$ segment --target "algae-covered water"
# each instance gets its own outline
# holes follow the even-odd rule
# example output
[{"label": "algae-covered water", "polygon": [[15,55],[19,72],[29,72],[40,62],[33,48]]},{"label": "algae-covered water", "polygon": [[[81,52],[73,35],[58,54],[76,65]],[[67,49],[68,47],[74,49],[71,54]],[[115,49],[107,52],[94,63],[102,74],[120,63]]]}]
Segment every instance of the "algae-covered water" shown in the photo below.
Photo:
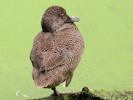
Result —
[{"label": "algae-covered water", "polygon": [[84,54],[80,63],[78,67],[75,71],[73,79],[69,87],[67,89],[61,85],[56,88],[60,91],[76,91],[81,90],[83,86],[88,86],[91,91],[98,90],[112,91],[116,89],[120,91],[126,90],[127,91],[133,91],[133,0],[74,0],[70,1],[66,0],[11,0],[2,0],[0,3],[0,100],[23,100],[27,98],[44,97],[49,95],[52,91],[48,89],[41,89],[35,88],[34,83],[31,76],[32,66],[30,62],[29,57],[30,52],[35,35],[41,30],[40,23],[41,18],[43,13],[49,6],[54,5],[59,5],[65,8],[70,16],[80,17],[80,22],[76,23],[84,38],[85,42],[85,49]]}]

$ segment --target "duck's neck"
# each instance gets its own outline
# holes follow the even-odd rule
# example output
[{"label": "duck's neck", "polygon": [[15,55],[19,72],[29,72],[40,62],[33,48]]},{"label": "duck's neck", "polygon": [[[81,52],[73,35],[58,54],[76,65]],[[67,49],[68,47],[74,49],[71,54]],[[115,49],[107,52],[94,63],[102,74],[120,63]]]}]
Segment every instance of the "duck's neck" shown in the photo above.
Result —
[{"label": "duck's neck", "polygon": [[65,29],[76,28],[77,28],[75,24],[73,23],[66,23],[62,25],[61,26],[60,28],[55,31],[57,32]]}]

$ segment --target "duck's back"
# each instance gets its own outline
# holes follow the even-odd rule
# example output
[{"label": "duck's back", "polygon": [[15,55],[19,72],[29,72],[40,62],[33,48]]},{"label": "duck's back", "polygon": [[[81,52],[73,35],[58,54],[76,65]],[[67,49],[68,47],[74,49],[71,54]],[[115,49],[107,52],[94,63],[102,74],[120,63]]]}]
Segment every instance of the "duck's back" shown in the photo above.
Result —
[{"label": "duck's back", "polygon": [[[42,32],[37,35],[34,42],[34,46],[31,53],[31,57],[34,64],[33,73],[33,79],[34,79],[37,86],[47,87],[52,88],[50,87],[54,87],[61,83],[65,81],[67,81],[66,86],[68,86],[71,80],[73,73],[79,62],[84,49],[84,44],[83,39],[80,33],[74,24],[67,24],[62,27],[56,32],[52,34],[47,32],[47,33]],[[41,67],[45,67],[45,71],[44,73],[40,73],[39,70]]]}]

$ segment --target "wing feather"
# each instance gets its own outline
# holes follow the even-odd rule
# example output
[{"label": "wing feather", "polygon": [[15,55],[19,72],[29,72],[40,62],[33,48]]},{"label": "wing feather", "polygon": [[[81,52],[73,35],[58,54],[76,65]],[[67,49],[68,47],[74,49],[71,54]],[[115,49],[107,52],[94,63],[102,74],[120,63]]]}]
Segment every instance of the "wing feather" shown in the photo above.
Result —
[{"label": "wing feather", "polygon": [[46,71],[51,70],[57,67],[58,66],[62,65],[63,60],[64,56],[63,53],[57,53],[53,52],[53,47],[51,50],[47,50],[49,49],[51,45],[50,43],[50,39],[48,39],[48,36],[42,34],[44,33],[39,33],[35,38],[33,45],[33,46],[30,56],[31,61],[34,67],[38,68],[38,70],[42,71]]}]

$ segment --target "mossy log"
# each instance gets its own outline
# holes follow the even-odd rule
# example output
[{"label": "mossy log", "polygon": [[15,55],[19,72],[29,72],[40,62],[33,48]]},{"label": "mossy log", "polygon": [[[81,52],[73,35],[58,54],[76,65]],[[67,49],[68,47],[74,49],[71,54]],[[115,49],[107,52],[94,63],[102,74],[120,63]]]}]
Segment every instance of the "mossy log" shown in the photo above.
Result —
[{"label": "mossy log", "polygon": [[53,94],[48,97],[41,98],[35,99],[31,99],[34,100],[105,100],[103,99],[102,98],[97,96],[89,91],[88,87],[84,87],[81,92],[77,92],[73,93],[75,92],[71,93],[72,92],[66,93],[59,93],[59,96],[54,96]]}]

